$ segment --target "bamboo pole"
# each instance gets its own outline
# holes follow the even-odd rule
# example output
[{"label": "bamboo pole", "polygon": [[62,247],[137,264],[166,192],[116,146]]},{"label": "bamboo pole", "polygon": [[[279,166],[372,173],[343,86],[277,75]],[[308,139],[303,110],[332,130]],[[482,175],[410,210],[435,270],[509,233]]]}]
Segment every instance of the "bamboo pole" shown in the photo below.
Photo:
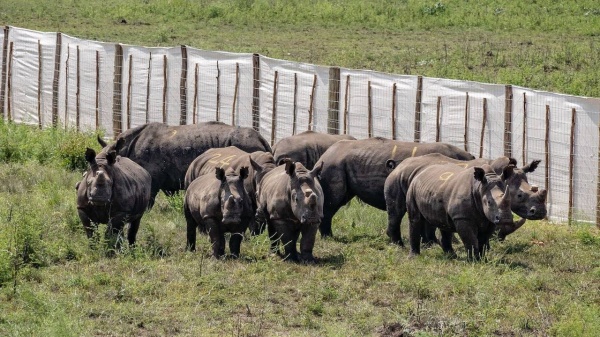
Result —
[{"label": "bamboo pole", "polygon": [[315,94],[317,81],[317,76],[315,73],[313,80],[312,90],[311,92],[310,99],[309,114],[308,129],[309,131],[313,129],[313,114]]},{"label": "bamboo pole", "polygon": [[98,131],[100,122],[99,119],[100,115],[99,114],[99,96],[100,90],[99,86],[100,82],[100,60],[99,51],[96,51],[96,76],[95,81],[96,79],[95,96],[95,130]]},{"label": "bamboo pole", "polygon": [[128,74],[127,95],[127,121],[126,119],[127,125],[127,129],[131,129],[131,118],[132,120],[131,112],[132,102],[131,104],[132,82],[132,77],[133,67],[132,56],[130,53],[129,57],[128,66]]},{"label": "bamboo pole", "polygon": [[257,131],[259,131],[260,125],[260,54],[253,54],[253,93],[252,108],[253,128]]},{"label": "bamboo pole", "polygon": [[115,139],[122,131],[122,94],[123,62],[123,49],[120,44],[116,44],[114,67],[113,94],[113,129]]},{"label": "bamboo pole", "polygon": [[277,100],[278,78],[278,71],[275,71],[274,76],[273,92],[272,109],[272,113],[271,134],[271,146],[273,146],[275,141],[276,135],[277,109],[276,111],[277,105]]},{"label": "bamboo pole", "polygon": [[162,106],[162,115],[163,123],[167,123],[167,101],[168,81],[168,73],[167,69],[168,63],[167,56],[163,54],[163,85]]},{"label": "bamboo pole", "polygon": [[187,125],[187,83],[188,65],[187,48],[185,45],[181,45],[181,52],[182,56],[181,57],[182,63],[181,67],[180,90],[180,116],[179,125]]},{"label": "bamboo pole", "polygon": [[512,157],[512,113],[513,91],[511,85],[505,85],[505,101],[504,136],[504,155],[507,157]]},{"label": "bamboo pole", "polygon": [[147,76],[146,97],[146,109],[145,113],[146,113],[145,119],[146,123],[150,123],[150,113],[149,109],[150,103],[150,87],[151,79],[152,59],[152,52],[149,53],[148,69]]},{"label": "bamboo pole", "polygon": [[297,130],[297,104],[298,86],[298,82],[297,73],[294,73],[294,83],[293,104],[293,126],[292,135],[295,135]]},{"label": "bamboo pole", "polygon": [[368,138],[371,138],[373,135],[373,125],[372,106],[372,90],[371,81],[368,81]]},{"label": "bamboo pole", "polygon": [[347,75],[345,93],[345,98],[344,117],[344,134],[347,134],[349,128],[348,121],[349,99],[349,93],[350,79],[350,75]]},{"label": "bamboo pole", "polygon": [[198,116],[197,117],[198,111],[197,112],[198,105],[198,90],[199,70],[199,66],[196,62],[195,66],[194,85],[193,110],[193,124],[197,124]]},{"label": "bamboo pole", "polygon": [[76,65],[76,130],[80,132],[80,118],[81,120],[80,111],[80,88],[81,84],[80,71],[80,49],[78,44],[76,51],[76,58],[77,56]]},{"label": "bamboo pole", "polygon": [[38,124],[38,128],[41,129],[43,124],[42,121],[41,104],[42,82],[42,68],[43,64],[42,47],[40,40],[38,40],[38,79],[37,102],[37,106]]},{"label": "bamboo pole", "polygon": [[56,128],[58,124],[58,110],[59,90],[60,66],[61,60],[62,38],[62,34],[57,32],[56,39],[56,44],[54,64],[53,84],[52,115],[52,126]]},{"label": "bamboo pole", "polygon": [[333,67],[329,69],[329,78],[328,101],[328,128],[327,132],[330,134],[339,134],[339,117],[340,83],[340,67]]},{"label": "bamboo pole", "polygon": [[417,81],[417,88],[415,108],[415,114],[414,137],[414,142],[420,142],[421,120],[422,99],[423,81],[422,76],[418,76]]},{"label": "bamboo pole", "polygon": [[236,62],[236,73],[234,91],[233,101],[232,110],[232,124],[230,124],[236,126],[235,117],[237,99],[239,88],[239,63]]},{"label": "bamboo pole", "polygon": [[573,190],[574,182],[573,183],[574,175],[574,153],[575,147],[576,113],[576,109],[572,107],[571,120],[570,147],[569,164],[569,199],[568,218],[569,224],[572,220],[573,214],[573,206],[574,188]]},{"label": "bamboo pole", "polygon": [[483,117],[481,134],[480,141],[480,145],[479,158],[483,158],[483,147],[484,141],[485,129],[487,117],[487,98],[483,98]]},{"label": "bamboo pole", "polygon": [[441,96],[438,96],[437,101],[436,120],[436,142],[440,142],[440,127],[441,107]]},{"label": "bamboo pole", "polygon": [[469,113],[469,94],[470,93],[466,92],[465,112],[464,125],[465,125],[464,132],[464,148],[468,153],[468,139],[469,119],[468,120]]},{"label": "bamboo pole", "polygon": [[394,140],[396,140],[396,125],[397,95],[397,84],[393,82],[392,95],[392,105],[391,118],[392,138]]}]

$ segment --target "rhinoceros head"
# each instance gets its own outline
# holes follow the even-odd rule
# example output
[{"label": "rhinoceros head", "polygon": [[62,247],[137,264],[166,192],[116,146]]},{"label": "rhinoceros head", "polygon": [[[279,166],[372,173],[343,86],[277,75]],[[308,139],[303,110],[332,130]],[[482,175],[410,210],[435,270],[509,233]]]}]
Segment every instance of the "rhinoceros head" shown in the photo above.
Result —
[{"label": "rhinoceros head", "polygon": [[323,193],[320,185],[317,179],[323,167],[323,162],[318,166],[309,171],[299,162],[292,162],[288,160],[285,163],[285,171],[290,177],[290,191],[291,207],[296,218],[300,220],[301,224],[313,224],[320,223],[323,216]]},{"label": "rhinoceros head", "polygon": [[[481,204],[485,215],[488,220],[497,225],[508,223],[512,224],[511,197],[508,188],[501,177],[497,176],[491,166],[486,164],[481,167],[474,167],[474,179],[480,182],[480,186]],[[505,168],[502,176],[506,176],[510,175],[515,166],[510,165]]]},{"label": "rhinoceros head", "polygon": [[540,160],[536,160],[521,168],[515,168],[513,173],[505,182],[509,187],[511,195],[511,207],[514,212],[521,217],[532,220],[539,220],[545,218],[547,213],[546,203],[547,193],[546,189],[538,190],[537,186],[533,186],[529,184],[527,179],[526,174],[534,171],[540,163]]},{"label": "rhinoceros head", "polygon": [[86,186],[86,194],[89,204],[102,206],[110,203],[112,198],[113,185],[114,181],[114,165],[116,161],[116,151],[101,152],[97,155],[93,149],[87,147],[85,154],[85,158],[89,165],[89,169],[84,178]]},{"label": "rhinoceros head", "polygon": [[248,167],[241,167],[237,173],[230,167],[227,171],[222,168],[216,167],[216,177],[221,181],[221,185],[219,198],[223,217],[222,222],[225,224],[233,224],[241,222],[241,219],[244,212],[245,205],[249,202],[244,187],[243,182],[248,176]]}]

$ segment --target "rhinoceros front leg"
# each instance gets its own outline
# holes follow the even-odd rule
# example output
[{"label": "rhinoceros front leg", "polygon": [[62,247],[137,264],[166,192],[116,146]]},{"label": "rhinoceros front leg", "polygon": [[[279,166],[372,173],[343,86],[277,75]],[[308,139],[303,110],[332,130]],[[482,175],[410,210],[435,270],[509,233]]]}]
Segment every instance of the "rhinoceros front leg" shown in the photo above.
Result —
[{"label": "rhinoceros front leg", "polygon": [[276,229],[277,233],[281,235],[280,241],[284,247],[285,255],[284,259],[293,261],[298,263],[299,259],[297,249],[297,241],[300,234],[299,228],[294,228],[295,226],[287,221],[281,220],[274,220],[273,223]]},{"label": "rhinoceros front leg", "polygon": [[320,225],[317,224],[307,225],[303,226],[301,231],[302,235],[300,243],[300,257],[303,262],[310,263],[314,263],[315,259],[313,255],[313,250],[316,238],[317,231]]},{"label": "rhinoceros front leg", "polygon": [[241,243],[243,239],[243,233],[239,232],[235,233],[232,233],[229,242],[229,246],[231,254],[234,258],[238,258],[240,256],[241,244]]},{"label": "rhinoceros front leg", "polygon": [[[441,230],[441,246],[443,250],[449,257],[454,258],[457,256],[453,248],[452,244],[453,236],[453,232],[444,230]],[[434,229],[436,228],[432,226]]]},{"label": "rhinoceros front leg", "polygon": [[225,254],[225,238],[220,221],[213,218],[204,219],[212,247],[213,253],[213,257],[218,258],[222,258]]},{"label": "rhinoceros front leg", "polygon": [[138,217],[135,219],[130,221],[130,226],[128,230],[128,233],[127,238],[130,246],[131,246],[135,245],[137,233],[139,229],[141,218],[142,217]]},{"label": "rhinoceros front leg", "polygon": [[391,243],[404,247],[404,244],[401,235],[401,222],[406,212],[406,207],[401,205],[403,202],[405,206],[405,198],[398,197],[387,204],[388,222],[388,227],[386,233],[390,239]]},{"label": "rhinoceros front leg", "polygon": [[184,213],[186,221],[187,227],[187,236],[186,248],[191,251],[195,251],[196,247],[196,237],[198,224],[197,223],[193,217],[186,205],[184,208]]},{"label": "rhinoceros front leg", "polygon": [[109,220],[106,231],[105,236],[108,242],[110,242],[112,247],[113,246],[116,251],[120,250],[123,238],[122,235],[124,227],[124,216],[118,215]]},{"label": "rhinoceros front leg", "polygon": [[477,231],[476,230],[477,225],[464,220],[460,220],[455,222],[455,226],[458,234],[467,252],[467,260],[472,261],[473,259],[478,260],[481,258],[481,254]]},{"label": "rhinoceros front leg", "polygon": [[78,214],[82,223],[87,237],[90,239],[93,237],[96,227],[96,225],[92,223],[90,219],[84,211],[80,209],[78,209]]},{"label": "rhinoceros front leg", "polygon": [[425,220],[421,214],[417,209],[409,209],[409,233],[410,251],[409,256],[413,257],[420,254],[421,233],[425,224]]},{"label": "rhinoceros front leg", "polygon": [[267,224],[267,231],[269,236],[270,242],[270,253],[274,253],[280,255],[279,248],[280,238],[281,240],[281,234],[277,232],[276,228],[272,221],[268,219]]}]

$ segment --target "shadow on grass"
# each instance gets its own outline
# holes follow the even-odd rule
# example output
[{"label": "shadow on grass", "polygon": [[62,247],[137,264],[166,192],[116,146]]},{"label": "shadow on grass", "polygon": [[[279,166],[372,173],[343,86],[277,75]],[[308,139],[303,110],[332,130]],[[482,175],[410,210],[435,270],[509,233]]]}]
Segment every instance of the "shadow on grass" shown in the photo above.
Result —
[{"label": "shadow on grass", "polygon": [[319,258],[317,262],[317,266],[324,266],[331,267],[335,269],[338,269],[342,267],[346,262],[346,260],[344,255],[340,253],[340,254],[335,255],[331,255]]},{"label": "shadow on grass", "polygon": [[363,233],[365,234],[360,234],[348,236],[336,236],[323,238],[321,239],[327,240],[331,240],[338,243],[347,244],[364,241],[371,242],[373,242],[381,239],[379,235],[369,234]]}]

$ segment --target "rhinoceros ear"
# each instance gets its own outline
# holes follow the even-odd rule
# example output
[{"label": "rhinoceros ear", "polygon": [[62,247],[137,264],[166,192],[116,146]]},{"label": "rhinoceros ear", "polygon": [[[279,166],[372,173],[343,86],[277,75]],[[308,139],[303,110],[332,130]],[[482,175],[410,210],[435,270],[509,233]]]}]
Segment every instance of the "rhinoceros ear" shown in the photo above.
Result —
[{"label": "rhinoceros ear", "polygon": [[310,175],[313,179],[316,178],[320,179],[320,174],[323,168],[324,164],[323,160],[322,162],[321,160],[319,165],[314,167],[310,172]]},{"label": "rhinoceros ear", "polygon": [[106,158],[109,165],[113,165],[116,161],[116,151],[112,150],[107,153]]},{"label": "rhinoceros ear", "polygon": [[510,157],[509,160],[509,165],[514,165],[516,168],[517,164],[517,160],[514,158]]},{"label": "rhinoceros ear", "polygon": [[535,171],[540,163],[542,161],[540,160],[534,160],[529,164],[523,167],[522,169],[525,173],[529,173]]},{"label": "rhinoceros ear", "polygon": [[286,173],[290,176],[292,176],[294,175],[296,166],[295,163],[290,160],[289,160],[285,162],[285,169]]},{"label": "rhinoceros ear", "polygon": [[276,165],[279,166],[285,164],[287,164],[289,161],[291,164],[292,160],[290,158],[286,157],[282,158],[281,158],[277,161]]},{"label": "rhinoceros ear", "polygon": [[115,151],[119,152],[121,149],[125,144],[125,139],[123,137],[119,137],[116,142],[114,147]]},{"label": "rhinoceros ear", "polygon": [[249,173],[249,170],[247,166],[245,166],[240,168],[239,175],[240,179],[243,180],[247,178]]},{"label": "rhinoceros ear", "polygon": [[393,170],[394,170],[397,165],[396,161],[392,160],[394,159],[388,159],[385,164],[387,169],[391,172]]},{"label": "rhinoceros ear", "polygon": [[97,140],[99,144],[100,144],[102,148],[106,147],[108,144],[101,138],[99,134],[97,136]]},{"label": "rhinoceros ear", "polygon": [[513,165],[507,165],[503,170],[502,176],[502,180],[506,181],[507,180],[514,174],[514,170],[515,166]]},{"label": "rhinoceros ear", "polygon": [[220,180],[220,181],[224,181],[225,179],[225,170],[219,167],[218,166],[215,170],[216,174],[216,178]]},{"label": "rhinoceros ear", "polygon": [[92,165],[96,163],[95,162],[96,153],[93,149],[89,148],[87,148],[85,153],[85,157],[86,161]]},{"label": "rhinoceros ear", "polygon": [[474,178],[479,181],[486,184],[487,180],[485,177],[485,171],[480,167],[474,167]]}]

